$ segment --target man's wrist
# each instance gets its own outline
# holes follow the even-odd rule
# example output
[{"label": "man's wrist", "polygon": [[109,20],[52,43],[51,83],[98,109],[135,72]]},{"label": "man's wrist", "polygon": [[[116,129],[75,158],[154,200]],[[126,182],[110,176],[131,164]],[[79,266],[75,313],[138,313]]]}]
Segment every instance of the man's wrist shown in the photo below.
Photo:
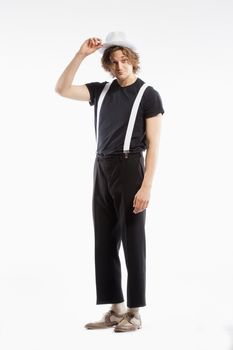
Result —
[{"label": "man's wrist", "polygon": [[141,187],[142,188],[148,191],[150,191],[152,187],[152,183],[148,183],[143,181]]},{"label": "man's wrist", "polygon": [[86,58],[88,55],[80,51],[78,51],[75,56],[76,57],[82,59]]}]

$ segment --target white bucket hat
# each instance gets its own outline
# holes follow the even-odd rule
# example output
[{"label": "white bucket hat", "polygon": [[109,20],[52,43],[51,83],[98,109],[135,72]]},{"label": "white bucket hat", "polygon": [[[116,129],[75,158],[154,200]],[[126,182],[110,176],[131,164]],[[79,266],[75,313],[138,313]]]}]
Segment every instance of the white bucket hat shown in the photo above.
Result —
[{"label": "white bucket hat", "polygon": [[135,45],[131,42],[127,40],[126,35],[124,32],[118,31],[114,31],[116,32],[111,32],[106,36],[106,40],[104,44],[103,42],[103,47],[99,49],[100,53],[103,54],[106,49],[112,46],[120,46],[129,48],[133,50],[134,51],[136,51],[136,49]]}]

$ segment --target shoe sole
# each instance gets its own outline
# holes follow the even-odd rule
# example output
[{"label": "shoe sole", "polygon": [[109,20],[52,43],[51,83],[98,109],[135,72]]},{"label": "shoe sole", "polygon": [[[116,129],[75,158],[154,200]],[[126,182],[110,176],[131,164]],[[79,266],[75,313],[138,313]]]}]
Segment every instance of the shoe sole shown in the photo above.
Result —
[{"label": "shoe sole", "polygon": [[91,326],[85,325],[84,327],[89,330],[90,330],[105,329],[114,327],[115,326],[117,325],[115,324],[111,325],[104,325],[100,326],[102,325],[96,326],[92,326],[90,325]]},{"label": "shoe sole", "polygon": [[130,328],[126,329],[128,328],[116,328],[115,327],[114,332],[124,333],[122,332],[130,332],[138,330],[142,328],[141,326],[136,327],[138,328],[134,328],[128,329]]}]

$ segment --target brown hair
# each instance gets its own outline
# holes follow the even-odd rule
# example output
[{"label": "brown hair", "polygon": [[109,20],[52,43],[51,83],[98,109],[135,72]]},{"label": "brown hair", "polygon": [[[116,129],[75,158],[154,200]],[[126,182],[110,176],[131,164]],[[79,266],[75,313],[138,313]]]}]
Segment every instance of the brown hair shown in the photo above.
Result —
[{"label": "brown hair", "polygon": [[137,53],[130,49],[125,47],[119,46],[111,46],[105,50],[101,59],[102,66],[106,71],[110,72],[110,70],[112,63],[110,59],[111,59],[111,56],[115,51],[120,50],[121,50],[124,55],[128,58],[130,63],[133,67],[133,72],[135,73],[140,69],[139,64],[139,56]]}]

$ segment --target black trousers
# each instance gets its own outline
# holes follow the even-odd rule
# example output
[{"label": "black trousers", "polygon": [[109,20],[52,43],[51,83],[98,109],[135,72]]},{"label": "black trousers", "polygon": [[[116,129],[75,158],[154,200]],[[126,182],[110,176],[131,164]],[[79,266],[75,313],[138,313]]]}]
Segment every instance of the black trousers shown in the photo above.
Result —
[{"label": "black trousers", "polygon": [[145,211],[137,214],[133,214],[133,200],[136,193],[141,186],[144,175],[144,159],[142,153],[130,154],[127,159],[122,153],[122,155],[103,157],[97,156],[95,161],[94,172],[93,209],[93,215],[95,238],[95,272],[96,280],[97,304],[106,304],[119,303],[124,301],[121,283],[121,265],[119,257],[119,249],[122,241],[127,271],[127,307],[136,307],[145,306],[146,256],[145,227]]}]

